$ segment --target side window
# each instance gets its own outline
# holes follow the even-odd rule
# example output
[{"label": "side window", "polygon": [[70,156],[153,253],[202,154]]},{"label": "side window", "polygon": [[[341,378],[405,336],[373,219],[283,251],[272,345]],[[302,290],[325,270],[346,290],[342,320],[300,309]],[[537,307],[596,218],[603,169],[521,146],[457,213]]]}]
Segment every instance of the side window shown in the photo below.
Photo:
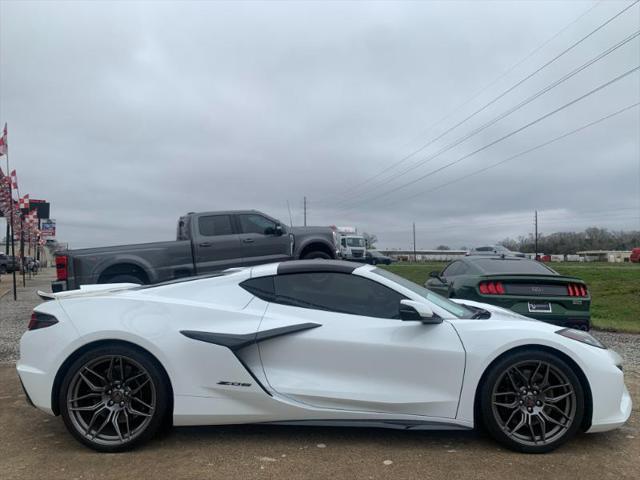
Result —
[{"label": "side window", "polygon": [[465,264],[459,261],[456,261],[448,266],[443,272],[443,276],[447,277],[465,274],[464,273],[468,270]]},{"label": "side window", "polygon": [[347,238],[341,238],[341,243],[342,247],[346,247],[347,246],[346,239]]},{"label": "side window", "polygon": [[252,294],[265,301],[274,301],[275,295],[274,276],[267,276],[265,277],[261,277],[249,279],[241,283],[240,286]]},{"label": "side window", "polygon": [[231,217],[228,215],[214,215],[210,216],[205,216],[199,217],[198,222],[199,231],[202,236],[216,236],[233,234],[233,231],[231,223]]},{"label": "side window", "polygon": [[240,223],[242,233],[253,233],[265,235],[273,235],[275,232],[276,223],[260,215],[254,214],[243,214],[238,216]]},{"label": "side window", "polygon": [[354,275],[328,272],[281,275],[275,277],[275,302],[305,308],[331,311],[356,315],[393,319],[399,318],[399,311],[400,301],[404,296],[372,280]]}]

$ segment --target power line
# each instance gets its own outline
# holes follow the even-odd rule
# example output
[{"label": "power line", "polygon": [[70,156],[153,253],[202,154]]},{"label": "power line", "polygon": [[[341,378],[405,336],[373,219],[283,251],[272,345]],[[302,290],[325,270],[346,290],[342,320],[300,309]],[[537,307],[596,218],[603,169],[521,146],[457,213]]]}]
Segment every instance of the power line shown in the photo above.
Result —
[{"label": "power line", "polygon": [[[422,130],[421,135],[426,134],[443,122],[451,117],[463,107],[470,103],[505,77],[531,57],[537,53],[584,17],[601,4],[603,0],[596,1],[596,2],[568,24],[567,24],[524,57],[507,69],[503,71],[500,75],[488,83],[466,100],[454,107],[451,111],[428,127]],[[370,178],[370,180],[378,176],[394,166],[395,164],[388,167],[378,174]],[[359,185],[352,187],[356,189]],[[366,179],[363,183],[369,182]],[[414,138],[418,138],[417,134]]]},{"label": "power line", "polygon": [[[560,85],[617,50],[639,36],[640,36],[640,29],[581,65],[514,106],[463,136],[456,139],[424,159],[411,165],[378,184],[374,187],[379,188],[392,181],[425,164],[444,153],[452,149],[484,130],[490,127]],[[363,195],[366,191],[355,195],[355,197]]]},{"label": "power line", "polygon": [[515,84],[469,115],[462,120],[446,130],[435,138],[410,153],[381,172],[350,189],[350,194],[361,186],[386,172],[422,151],[443,137],[447,134],[477,115],[531,78],[582,43],[593,35],[637,4],[640,0],[636,0],[629,5],[584,36],[541,66],[523,78]]},{"label": "power line", "polygon": [[[428,177],[437,173],[497,144],[536,124],[575,104],[630,75],[640,69],[640,65],[625,72],[561,106],[514,130],[507,134],[459,158],[410,181],[366,200],[369,201],[377,199],[421,181]],[[354,207],[346,209],[350,211]]]},{"label": "power line", "polygon": [[596,125],[623,113],[636,107],[640,106],[640,102],[637,102],[598,119],[592,122],[586,124],[547,141],[525,150],[493,164],[439,185],[428,190],[419,192],[404,199],[405,200],[427,193],[430,193],[445,187],[499,166],[510,161],[542,148]]}]

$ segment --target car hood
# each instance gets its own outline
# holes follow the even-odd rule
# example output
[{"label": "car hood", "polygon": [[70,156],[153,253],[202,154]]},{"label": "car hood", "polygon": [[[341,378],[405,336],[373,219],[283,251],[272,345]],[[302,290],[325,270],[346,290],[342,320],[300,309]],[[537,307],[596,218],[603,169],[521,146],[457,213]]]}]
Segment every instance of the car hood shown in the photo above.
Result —
[{"label": "car hood", "polygon": [[545,323],[538,320],[524,316],[512,311],[495,305],[462,299],[451,298],[450,300],[461,305],[467,305],[488,311],[492,314],[492,318],[498,317],[505,320],[515,320],[536,322]]}]

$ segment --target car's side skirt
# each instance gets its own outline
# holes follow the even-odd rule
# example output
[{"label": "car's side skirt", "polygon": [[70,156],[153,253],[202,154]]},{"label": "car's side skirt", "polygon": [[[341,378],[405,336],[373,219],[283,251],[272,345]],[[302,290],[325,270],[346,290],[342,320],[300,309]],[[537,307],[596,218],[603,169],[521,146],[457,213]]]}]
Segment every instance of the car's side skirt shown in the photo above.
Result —
[{"label": "car's side skirt", "polygon": [[262,422],[260,424],[303,426],[318,426],[341,427],[387,428],[391,429],[410,430],[470,430],[474,429],[471,427],[449,422],[422,421],[418,420],[386,420],[358,419],[353,420],[343,419],[338,420],[305,420]]}]

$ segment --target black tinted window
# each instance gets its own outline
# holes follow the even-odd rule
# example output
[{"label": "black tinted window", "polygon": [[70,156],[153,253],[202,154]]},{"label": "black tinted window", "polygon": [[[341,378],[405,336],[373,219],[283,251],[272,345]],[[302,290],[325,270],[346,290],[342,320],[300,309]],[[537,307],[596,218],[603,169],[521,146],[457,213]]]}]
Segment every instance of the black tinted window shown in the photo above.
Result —
[{"label": "black tinted window", "polygon": [[228,215],[214,215],[210,216],[200,216],[198,221],[200,234],[204,236],[211,236],[228,235],[233,234],[233,231],[231,223],[231,217]]},{"label": "black tinted window", "polygon": [[451,264],[447,267],[445,269],[443,273],[443,276],[454,276],[464,274],[467,270],[467,268],[465,264],[459,261],[458,261]]},{"label": "black tinted window", "polygon": [[247,280],[239,284],[246,290],[265,301],[273,301],[275,296],[274,277],[270,276],[266,277],[260,277]]},{"label": "black tinted window", "polygon": [[505,259],[496,259],[489,258],[477,260],[473,263],[480,268],[484,273],[495,274],[507,274],[511,273],[518,274],[555,274],[556,272],[536,261],[530,260],[520,260],[504,258]]},{"label": "black tinted window", "polygon": [[392,319],[399,318],[399,309],[400,301],[404,296],[374,281],[351,274],[329,273],[305,273],[275,276],[276,302],[299,307],[332,311],[350,314]]},{"label": "black tinted window", "polygon": [[241,229],[243,233],[255,233],[265,235],[273,235],[275,232],[276,223],[260,215],[252,214],[244,214],[239,216]]}]

